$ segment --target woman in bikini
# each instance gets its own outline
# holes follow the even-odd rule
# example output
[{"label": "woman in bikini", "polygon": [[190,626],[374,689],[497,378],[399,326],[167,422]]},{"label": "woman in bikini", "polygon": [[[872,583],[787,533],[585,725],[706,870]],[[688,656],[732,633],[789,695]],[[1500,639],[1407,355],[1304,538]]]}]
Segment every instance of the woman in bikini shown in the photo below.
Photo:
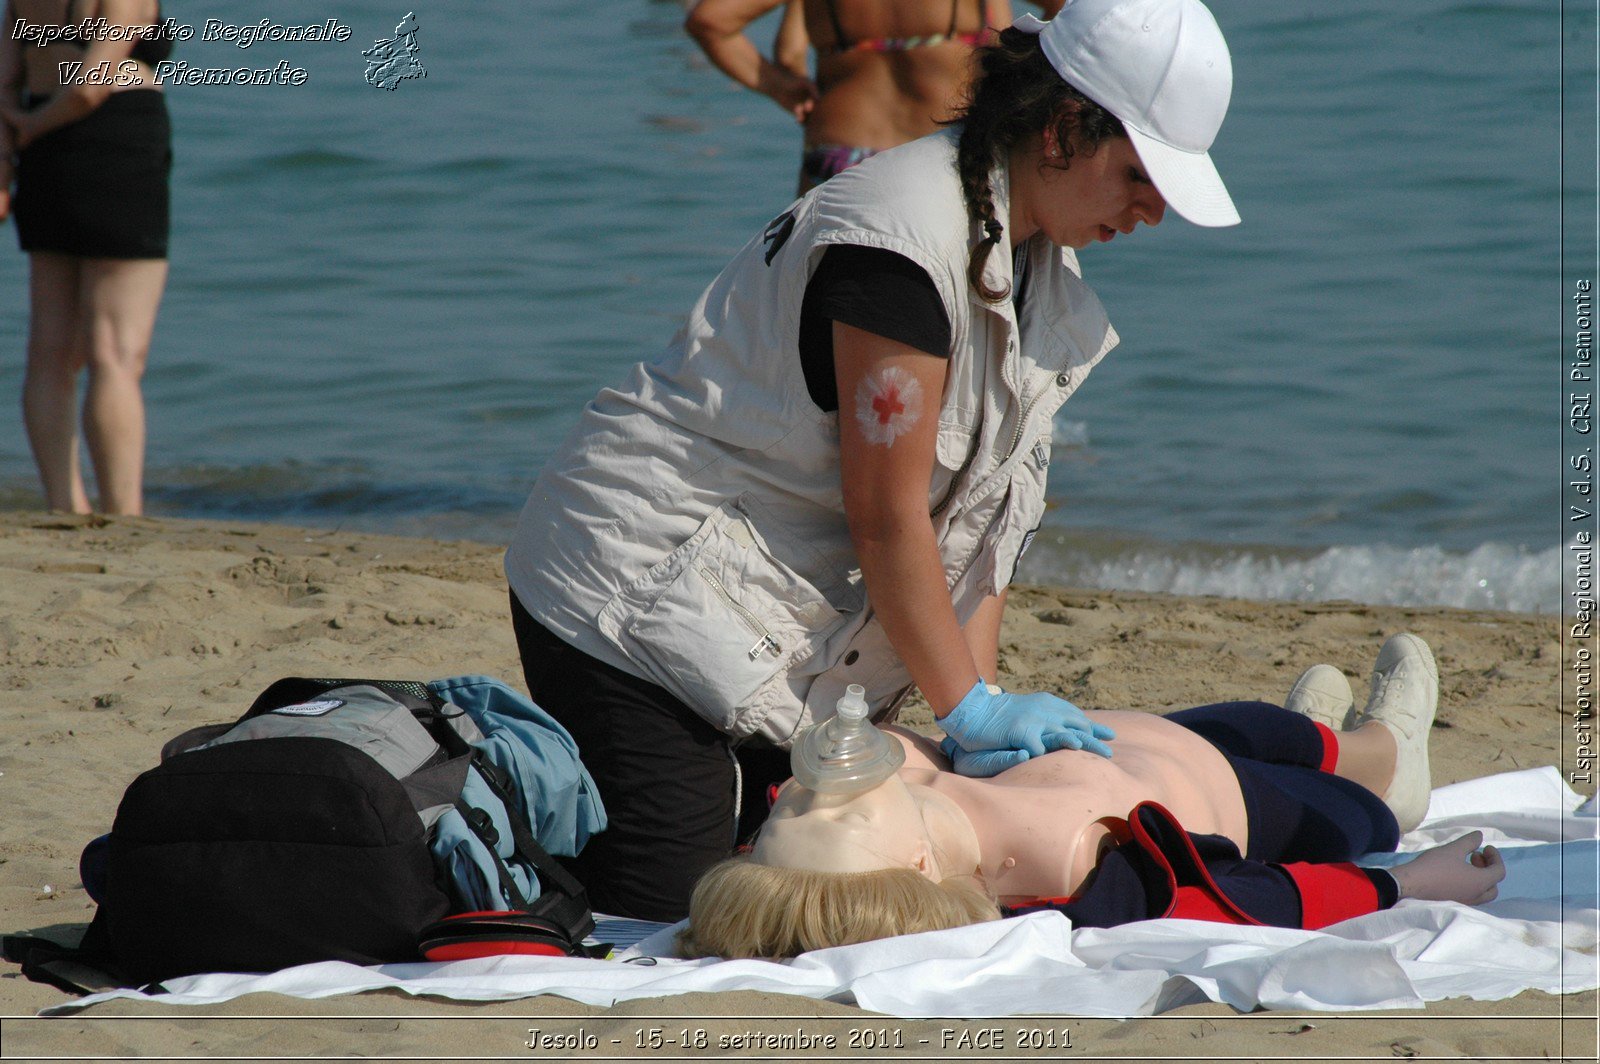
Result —
[{"label": "woman in bikini", "polygon": [[[0,33],[0,219],[14,212],[20,246],[30,257],[30,320],[23,406],[27,430],[49,509],[83,513],[91,509],[78,459],[77,374],[87,366],[88,387],[82,409],[82,424],[104,513],[141,513],[146,421],[140,384],[168,269],[170,125],[153,67],[171,52],[171,38],[143,31],[160,26],[159,0],[8,0]],[[108,72],[86,84],[64,85],[72,70]],[[50,39],[16,32],[23,21]]]},{"label": "woman in bikini", "polygon": [[[685,26],[714,64],[734,80],[767,96],[792,113],[805,129],[799,193],[878,152],[931,133],[952,114],[968,78],[970,53],[990,29],[1011,24],[1010,0],[949,0],[948,8],[901,0],[791,0],[775,48],[778,62],[763,57],[744,33],[746,26],[784,0],[700,0],[690,12]],[[808,38],[816,53],[816,81],[806,76],[804,57]],[[1060,6],[1059,0],[1046,0],[1038,5],[1050,13]]]},{"label": "woman in bikini", "polygon": [[1494,898],[1506,867],[1477,831],[1386,869],[1357,867],[1352,858],[1388,850],[1425,816],[1430,788],[1427,743],[1439,691],[1434,660],[1423,640],[1405,633],[1387,641],[1377,659],[1367,707],[1357,715],[1344,674],[1329,665],[1314,666],[1293,686],[1283,708],[1259,702],[1216,704],[1160,717],[1141,713],[1094,713],[1117,730],[1115,760],[1067,749],[1024,760],[990,779],[957,775],[938,745],[912,732],[887,729],[905,745],[905,765],[885,782],[855,795],[818,794],[791,780],[783,787],[751,852],[711,868],[693,892],[689,928],[679,939],[686,956],[772,957],[1045,910],[1062,911],[1079,927],[1100,927],[1162,916],[1313,929],[1391,906],[1403,898],[1481,904]]}]

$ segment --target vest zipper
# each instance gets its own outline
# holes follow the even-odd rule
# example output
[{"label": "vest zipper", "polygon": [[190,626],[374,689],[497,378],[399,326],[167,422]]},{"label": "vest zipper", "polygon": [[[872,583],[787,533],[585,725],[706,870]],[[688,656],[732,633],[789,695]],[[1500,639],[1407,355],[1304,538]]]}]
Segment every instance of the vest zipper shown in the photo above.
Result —
[{"label": "vest zipper", "polygon": [[769,650],[776,656],[781,656],[782,648],[765,626],[751,613],[734,599],[719,579],[706,566],[698,566],[697,570],[725,605],[731,609],[759,639],[748,651],[749,659],[754,661],[764,652]]},{"label": "vest zipper", "polygon": [[[1031,412],[1045,392],[1041,391],[1027,401],[1014,430],[1012,439],[1006,452],[999,464],[1004,465],[1014,454],[1019,443]],[[976,445],[969,452],[963,464],[953,477],[950,486],[939,502],[930,512],[930,517],[936,517],[947,507],[960,483],[961,478],[969,468],[975,456]]]},{"label": "vest zipper", "polygon": [[1015,427],[1012,441],[1005,455],[1001,461],[1002,465],[1011,458],[1020,442],[1023,432],[1033,408],[1048,389],[1036,393],[1027,403]]},{"label": "vest zipper", "polygon": [[[1045,392],[1041,391],[1028,400],[1015,427],[1012,440],[1005,455],[998,464],[1003,465],[1014,455],[1031,412]],[[970,466],[975,456],[976,445],[974,445],[960,469],[956,471],[950,486],[943,497],[930,513],[930,517],[936,517],[946,508],[960,483],[961,478]]]}]

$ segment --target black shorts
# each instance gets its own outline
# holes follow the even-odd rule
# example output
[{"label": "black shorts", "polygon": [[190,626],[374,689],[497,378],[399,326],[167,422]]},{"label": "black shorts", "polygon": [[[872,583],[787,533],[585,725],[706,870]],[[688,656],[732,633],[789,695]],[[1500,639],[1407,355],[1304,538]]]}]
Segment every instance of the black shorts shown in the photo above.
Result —
[{"label": "black shorts", "polygon": [[163,260],[168,254],[169,210],[169,177],[172,160],[170,125],[163,93],[148,88],[113,93],[100,107],[81,120],[44,135],[19,154],[13,208],[20,247],[26,252],[54,252],[86,257]]}]

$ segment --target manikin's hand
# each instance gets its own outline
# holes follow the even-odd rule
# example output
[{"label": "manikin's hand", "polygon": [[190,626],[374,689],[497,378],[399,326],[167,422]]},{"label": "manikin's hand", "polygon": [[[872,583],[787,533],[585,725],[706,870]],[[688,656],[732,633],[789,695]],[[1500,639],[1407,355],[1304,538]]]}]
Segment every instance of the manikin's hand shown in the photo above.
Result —
[{"label": "manikin's hand", "polygon": [[1113,753],[1104,740],[1114,739],[1116,733],[1103,725],[1091,724],[1082,711],[1068,701],[1048,693],[1013,694],[979,680],[947,715],[935,721],[961,749],[971,754],[983,751],[1021,751],[1032,757],[1061,749],[1084,750],[1109,758]]},{"label": "manikin's hand", "polygon": [[1424,900],[1446,900],[1475,905],[1494,900],[1506,872],[1503,860],[1494,846],[1482,846],[1482,831],[1474,831],[1449,843],[1423,851],[1410,861],[1387,869],[1399,886],[1400,897]]}]

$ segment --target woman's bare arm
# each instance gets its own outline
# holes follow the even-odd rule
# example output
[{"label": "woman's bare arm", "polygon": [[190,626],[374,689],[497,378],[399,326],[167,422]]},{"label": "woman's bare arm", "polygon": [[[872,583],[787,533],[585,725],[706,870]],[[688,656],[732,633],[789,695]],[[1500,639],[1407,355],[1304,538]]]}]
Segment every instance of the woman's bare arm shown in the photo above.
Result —
[{"label": "woman's bare arm", "polygon": [[745,34],[745,27],[784,0],[699,0],[686,18],[685,29],[696,41],[714,65],[739,84],[768,96],[803,122],[814,106],[818,95],[816,87],[809,79],[765,58]]},{"label": "woman's bare arm", "polygon": [[803,78],[809,78],[808,59],[810,48],[810,39],[805,23],[804,0],[788,0],[773,46],[773,58],[778,65]]},{"label": "woman's bare arm", "polygon": [[998,641],[1007,593],[1003,590],[999,595],[987,597],[966,624],[963,630],[966,642],[982,677],[987,683],[998,684]]},{"label": "woman's bare arm", "polygon": [[955,614],[929,511],[929,490],[947,361],[905,345],[835,321],[833,328],[835,366],[838,387],[842,486],[845,513],[873,609],[895,649],[938,717],[946,715],[977,682],[981,674]]}]

